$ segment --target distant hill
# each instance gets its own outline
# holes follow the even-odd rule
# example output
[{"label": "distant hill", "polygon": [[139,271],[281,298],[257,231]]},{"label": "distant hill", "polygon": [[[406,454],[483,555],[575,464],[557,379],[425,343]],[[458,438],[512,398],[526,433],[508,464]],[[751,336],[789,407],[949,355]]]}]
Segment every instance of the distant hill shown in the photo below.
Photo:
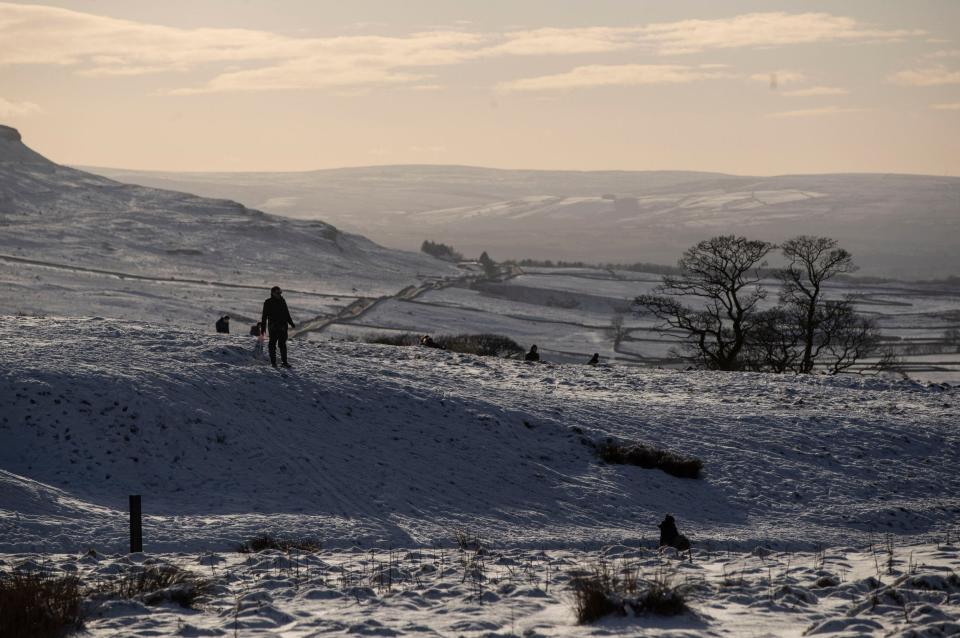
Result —
[{"label": "distant hill", "polygon": [[325,220],[391,246],[415,250],[424,239],[447,242],[471,257],[486,249],[496,259],[529,257],[573,260],[673,263],[687,246],[713,234],[734,232],[775,241],[800,233],[834,236],[854,253],[865,274],[913,278],[931,278],[960,273],[960,178],[893,174],[836,174],[757,177],[681,171],[603,172],[504,170],[459,166],[412,165],[351,168],[291,173],[171,173],[92,168],[86,170],[127,182],[186,191],[213,197],[231,197],[248,205],[292,218]]},{"label": "distant hill", "polygon": [[[17,130],[0,125],[0,255],[17,258],[17,265],[32,261],[68,266],[89,277],[93,269],[101,279],[110,273],[172,280],[192,279],[265,289],[244,294],[261,301],[270,285],[276,284],[309,292],[374,296],[389,294],[427,278],[456,274],[453,266],[421,254],[384,248],[359,235],[342,232],[332,225],[318,220],[296,220],[268,214],[226,199],[209,199],[186,193],[126,184],[54,163],[25,146]],[[29,298],[40,275],[17,272],[5,273],[0,280],[8,312],[20,311],[15,299]],[[105,316],[143,317],[143,313],[125,310],[130,304],[143,308],[145,294],[134,299],[134,291],[120,291],[125,298],[105,300],[104,304],[118,313]],[[149,290],[150,303],[159,309],[178,289],[170,284]],[[211,291],[193,291],[185,308],[196,308],[204,299],[217,297]],[[44,300],[24,304],[32,310],[50,310],[58,294],[48,294]],[[85,280],[93,294],[105,286]],[[67,288],[75,294],[79,286],[71,284]],[[229,310],[230,304],[219,304],[219,309]]]}]

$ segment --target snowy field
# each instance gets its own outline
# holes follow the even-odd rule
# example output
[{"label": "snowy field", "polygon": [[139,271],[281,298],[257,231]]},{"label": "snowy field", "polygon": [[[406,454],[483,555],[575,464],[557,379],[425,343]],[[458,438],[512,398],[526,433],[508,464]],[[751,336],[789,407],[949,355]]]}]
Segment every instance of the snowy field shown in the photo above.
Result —
[{"label": "snowy field", "polygon": [[[148,603],[102,596],[92,598],[86,629],[89,636],[288,636],[351,635],[384,636],[751,636],[949,636],[960,632],[960,552],[955,544],[932,543],[904,546],[879,544],[867,549],[842,548],[802,553],[767,552],[695,551],[690,562],[637,545],[611,545],[593,551],[487,548],[480,551],[435,547],[388,551],[359,548],[285,553],[271,549],[257,554],[226,553],[22,555],[0,555],[0,569],[19,566],[78,576],[85,583],[108,583],[143,570],[180,568],[206,584],[206,590],[189,610],[171,602]],[[641,588],[645,581],[665,578],[683,592],[690,611],[674,617],[612,615],[591,624],[577,624],[573,604],[573,580],[604,566],[620,578],[636,578]]]},{"label": "snowy field", "polygon": [[[681,366],[669,351],[676,346],[678,335],[659,331],[652,316],[640,317],[630,311],[630,303],[637,295],[653,293],[660,277],[650,273],[616,272],[595,269],[523,268],[521,273],[500,284],[486,283],[448,287],[430,291],[414,299],[393,299],[380,303],[362,316],[327,326],[322,334],[348,338],[360,338],[371,333],[406,332],[439,334],[492,332],[509,336],[525,347],[535,343],[550,360],[567,363],[582,362],[597,351],[604,360],[643,365]],[[854,294],[858,310],[875,318],[881,330],[885,348],[891,348],[901,356],[903,373],[924,381],[960,383],[960,344],[945,341],[946,330],[960,327],[960,285],[907,283],[865,284],[854,280],[833,284],[826,292],[828,299]],[[610,329],[614,315],[622,315],[625,336],[615,351]],[[777,282],[765,281],[770,294],[764,305],[776,303]]]},{"label": "snowy field", "polygon": [[[956,429],[960,390],[948,386],[872,378],[836,378],[672,371],[620,366],[536,365],[415,348],[298,340],[291,343],[292,372],[279,373],[253,357],[250,339],[232,335],[201,335],[166,325],[104,319],[2,317],[0,341],[19,344],[0,353],[0,568],[29,567],[80,575],[86,583],[104,583],[145,566],[175,564],[210,582],[196,609],[98,597],[86,627],[92,636],[182,635],[307,636],[323,634],[516,636],[633,635],[949,635],[958,625],[960,555],[954,542],[960,519],[960,432]],[[684,591],[692,611],[677,617],[612,617],[586,627],[575,623],[570,579],[601,564],[648,579],[663,574]],[[608,439],[650,444],[704,460],[702,479],[675,478],[661,471],[601,463],[586,442]],[[261,533],[314,539],[324,547],[318,552],[239,554],[232,550]],[[658,522],[669,510],[694,542],[693,562],[654,552]],[[127,494],[144,496],[144,554],[125,555]],[[480,537],[485,551],[457,549],[458,531]]]}]

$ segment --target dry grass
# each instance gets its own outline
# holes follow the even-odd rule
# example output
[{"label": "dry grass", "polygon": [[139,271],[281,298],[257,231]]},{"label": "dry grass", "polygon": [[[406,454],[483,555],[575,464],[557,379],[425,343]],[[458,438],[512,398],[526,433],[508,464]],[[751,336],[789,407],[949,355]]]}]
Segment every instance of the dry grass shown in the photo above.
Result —
[{"label": "dry grass", "polygon": [[33,572],[0,573],[0,636],[7,638],[36,638],[59,637],[82,628],[84,620],[82,594],[79,579],[73,576],[56,576]]},{"label": "dry grass", "polygon": [[171,565],[153,565],[131,570],[117,579],[100,586],[96,591],[96,595],[108,598],[140,600],[149,606],[173,602],[184,608],[192,609],[196,607],[199,598],[209,590],[209,582],[190,571]]},{"label": "dry grass", "polygon": [[675,616],[689,611],[683,587],[674,586],[671,576],[660,566],[649,579],[642,578],[638,569],[625,566],[616,571],[604,562],[595,565],[586,575],[578,575],[571,579],[574,596],[574,610],[579,624],[590,623],[612,614],[626,615],[628,610],[634,614],[651,614],[665,616]]}]

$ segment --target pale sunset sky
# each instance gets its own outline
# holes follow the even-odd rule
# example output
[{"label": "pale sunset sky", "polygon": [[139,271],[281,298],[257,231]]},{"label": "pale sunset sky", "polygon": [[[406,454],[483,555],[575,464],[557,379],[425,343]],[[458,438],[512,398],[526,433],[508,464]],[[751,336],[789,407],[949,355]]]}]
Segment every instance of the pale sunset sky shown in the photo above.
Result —
[{"label": "pale sunset sky", "polygon": [[832,172],[899,172],[960,176],[960,2],[953,0],[839,0],[833,1],[647,0],[76,0],[43,2],[0,2],[0,122],[20,129],[27,144],[59,163],[142,169],[209,171],[280,171],[400,163],[461,164],[508,168],[575,169],[683,169],[759,175]]}]

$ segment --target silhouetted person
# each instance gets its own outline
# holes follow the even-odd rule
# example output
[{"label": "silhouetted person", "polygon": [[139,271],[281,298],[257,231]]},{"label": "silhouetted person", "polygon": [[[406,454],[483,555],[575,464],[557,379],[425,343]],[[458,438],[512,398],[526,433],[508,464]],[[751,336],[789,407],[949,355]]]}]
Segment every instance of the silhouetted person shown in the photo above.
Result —
[{"label": "silhouetted person", "polygon": [[524,360],[530,362],[540,362],[540,357],[537,345],[532,345],[529,352],[525,356]]},{"label": "silhouetted person", "polygon": [[229,333],[229,322],[230,318],[227,314],[218,319],[215,325],[217,333]]},{"label": "silhouetted person", "polygon": [[282,366],[288,367],[286,343],[288,331],[288,326],[294,328],[296,327],[291,317],[285,301],[282,296],[282,291],[277,285],[271,289],[271,295],[263,304],[261,324],[267,327],[269,336],[268,349],[272,366],[277,368],[276,353],[277,347],[279,344]]},{"label": "silhouetted person", "polygon": [[249,332],[250,336],[254,336],[257,337],[261,335],[262,330],[262,325],[259,321],[258,323],[252,325]]},{"label": "silhouetted person", "polygon": [[680,533],[677,527],[675,519],[672,515],[667,514],[662,522],[658,526],[660,530],[660,541],[659,545],[661,548],[667,546],[672,547],[680,551],[689,551],[691,547],[689,540],[686,536]]},{"label": "silhouetted person", "polygon": [[594,353],[593,355],[587,363],[587,364],[591,366],[595,366],[599,364],[599,355],[598,353]]}]

